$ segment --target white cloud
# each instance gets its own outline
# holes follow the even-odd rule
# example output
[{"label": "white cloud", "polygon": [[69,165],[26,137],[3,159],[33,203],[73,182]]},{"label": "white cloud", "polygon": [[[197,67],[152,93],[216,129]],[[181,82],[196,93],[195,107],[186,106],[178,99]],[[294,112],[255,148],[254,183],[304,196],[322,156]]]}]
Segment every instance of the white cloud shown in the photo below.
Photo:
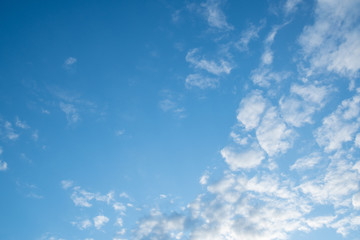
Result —
[{"label": "white cloud", "polygon": [[95,198],[95,194],[81,189],[80,187],[74,187],[74,191],[71,196],[71,198],[76,206],[87,207],[91,207],[92,205],[89,201]]},{"label": "white cloud", "polygon": [[61,183],[63,189],[67,189],[72,187],[73,185],[73,181],[71,180],[62,180]]},{"label": "white cloud", "polygon": [[19,136],[19,134],[15,133],[11,123],[7,121],[5,121],[4,126],[6,133],[6,137],[10,140],[17,140]]},{"label": "white cloud", "polygon": [[360,122],[355,119],[359,118],[360,106],[360,95],[356,95],[349,99],[344,100],[338,107],[336,111],[331,114],[323,119],[322,126],[317,129],[315,133],[316,139],[319,145],[324,147],[327,152],[341,149],[343,143],[348,142],[352,140],[356,132],[359,127]]},{"label": "white cloud", "polygon": [[17,116],[16,119],[15,125],[20,128],[25,129],[29,128],[29,126],[25,123],[27,122],[21,121]]},{"label": "white cloud", "polygon": [[318,0],[316,7],[314,24],[305,27],[299,39],[299,41],[303,49],[305,59],[310,59],[310,64],[311,70],[323,70],[332,71],[344,75],[353,76],[360,68],[360,63],[358,60],[360,57],[360,29],[358,26],[358,21],[360,14],[358,10],[360,6],[360,2],[356,0],[343,1],[341,0]]},{"label": "white cloud", "polygon": [[360,175],[352,170],[352,165],[343,160],[338,159],[334,159],[327,169],[325,174],[321,175],[316,178],[312,180],[305,180],[299,187],[301,191],[310,196],[312,200],[321,204],[331,203],[336,206],[347,205],[351,204],[350,195],[359,189],[358,183],[360,180]]},{"label": "white cloud", "polygon": [[355,138],[355,146],[360,148],[360,133],[358,133]]},{"label": "white cloud", "polygon": [[173,115],[179,118],[185,118],[186,116],[186,112],[185,108],[180,105],[181,99],[182,101],[182,96],[171,92],[172,91],[167,90],[163,90],[162,92],[161,90],[161,95],[163,95],[163,99],[159,101],[159,106],[161,110],[165,112],[169,112],[173,113]]},{"label": "white cloud", "polygon": [[324,226],[329,227],[330,227],[330,225],[336,218],[336,216],[321,216],[317,217],[309,219],[306,220],[306,224],[313,229],[318,229],[324,227]]},{"label": "white cloud", "polygon": [[201,89],[211,88],[215,88],[219,86],[219,79],[215,78],[206,77],[200,74],[191,74],[187,76],[185,82],[185,86],[188,87],[186,88],[197,87]]},{"label": "white cloud", "polygon": [[60,102],[60,108],[66,115],[67,120],[69,124],[73,124],[79,121],[80,120],[80,116],[77,110],[73,104],[65,104],[67,103]]},{"label": "white cloud", "polygon": [[246,136],[247,137],[242,137],[238,134],[233,131],[231,131],[230,136],[233,140],[236,143],[240,145],[244,145],[248,144],[248,137]]},{"label": "white cloud", "polygon": [[316,104],[320,106],[323,106],[325,98],[327,97],[330,92],[329,88],[325,86],[317,86],[313,84],[306,85],[302,85],[294,84],[291,87],[290,92],[298,95],[304,99],[304,101],[309,102]]},{"label": "white cloud", "polygon": [[296,85],[292,85],[290,90],[291,94],[289,97],[285,97],[281,98],[279,103],[281,108],[282,114],[286,122],[291,125],[297,127],[301,127],[304,123],[313,123],[312,116],[313,114],[324,106],[326,97],[330,94],[330,89],[324,86],[306,85]]},{"label": "white cloud", "polygon": [[8,169],[7,164],[7,162],[0,160],[0,171],[6,171]]},{"label": "white cloud", "polygon": [[210,177],[208,172],[205,173],[201,176],[200,181],[199,181],[201,185],[206,185],[208,181],[209,177]]},{"label": "white cloud", "polygon": [[273,51],[269,49],[266,49],[263,54],[261,58],[262,62],[264,65],[268,65],[272,63],[273,61]]},{"label": "white cloud", "polygon": [[221,150],[221,154],[225,161],[229,166],[232,171],[235,171],[244,168],[244,169],[253,168],[259,165],[265,157],[263,151],[259,150],[252,149],[244,151],[238,152],[238,151],[234,149],[229,147],[226,147]]},{"label": "white cloud", "polygon": [[123,213],[126,211],[126,206],[123,204],[119,202],[115,202],[113,205],[113,207],[115,211],[119,211]]},{"label": "white cloud", "polygon": [[269,87],[271,82],[279,83],[284,80],[288,78],[290,75],[290,73],[288,72],[282,71],[284,72],[279,72],[271,71],[269,68],[261,67],[252,71],[250,76],[254,84],[258,85],[262,87]]},{"label": "white cloud", "polygon": [[287,0],[284,6],[285,15],[286,14],[290,14],[296,11],[297,10],[297,6],[303,1],[301,0]]},{"label": "white cloud", "polygon": [[134,240],[149,239],[178,239],[182,236],[182,232],[184,228],[185,221],[185,217],[175,213],[171,215],[167,216],[163,215],[157,211],[150,214],[152,215],[145,218],[141,219],[138,224],[135,234]]},{"label": "white cloud", "polygon": [[70,57],[66,59],[64,63],[67,67],[68,66],[75,64],[77,61],[77,59],[73,57]]},{"label": "white cloud", "polygon": [[38,130],[36,130],[32,133],[32,137],[34,141],[37,141],[39,137]]},{"label": "white cloud", "polygon": [[92,222],[88,219],[83,220],[78,222],[72,222],[72,224],[76,226],[81,230],[87,229],[88,228],[92,226]]},{"label": "white cloud", "polygon": [[125,132],[125,130],[118,130],[115,132],[116,136],[120,136],[124,134]]},{"label": "white cloud", "polygon": [[355,194],[354,194],[352,198],[352,204],[355,209],[360,209],[360,192]]},{"label": "white cloud", "polygon": [[97,229],[101,229],[109,220],[109,218],[103,215],[99,215],[93,218],[95,228]]},{"label": "white cloud", "polygon": [[117,218],[116,222],[116,226],[117,225],[121,227],[123,226],[123,219],[121,218]]},{"label": "white cloud", "polygon": [[312,153],[308,156],[301,158],[297,159],[296,162],[292,165],[290,167],[291,170],[304,170],[313,168],[313,167],[321,161],[322,157],[320,153],[316,152],[317,153]]},{"label": "white cloud", "polygon": [[201,4],[205,11],[204,13],[207,19],[209,26],[222,30],[232,30],[233,28],[234,27],[227,23],[225,14],[223,12],[220,8],[221,0],[207,0],[206,2]]},{"label": "white cloud", "polygon": [[222,59],[218,62],[206,60],[204,57],[201,57],[195,55],[200,51],[196,48],[189,51],[186,56],[186,61],[192,64],[196,69],[200,69],[205,70],[215,75],[219,75],[224,74],[222,73],[228,74],[231,72],[232,68],[231,64],[228,62]]},{"label": "white cloud", "polygon": [[250,130],[256,128],[258,125],[261,117],[265,109],[266,105],[266,101],[263,97],[260,91],[254,91],[251,93],[245,98],[241,100],[240,105],[237,111],[237,120],[242,123],[245,127],[246,130]]},{"label": "white cloud", "polygon": [[246,51],[248,50],[248,46],[251,40],[257,39],[259,37],[258,34],[260,30],[264,27],[264,22],[263,22],[257,27],[251,24],[247,29],[242,32],[239,41],[236,42],[235,45],[236,48],[241,51]]},{"label": "white cloud", "polygon": [[291,129],[289,129],[279,116],[275,108],[271,106],[267,111],[260,124],[256,131],[256,135],[260,145],[267,153],[269,156],[273,156],[279,153],[285,153],[292,145],[293,133]]}]

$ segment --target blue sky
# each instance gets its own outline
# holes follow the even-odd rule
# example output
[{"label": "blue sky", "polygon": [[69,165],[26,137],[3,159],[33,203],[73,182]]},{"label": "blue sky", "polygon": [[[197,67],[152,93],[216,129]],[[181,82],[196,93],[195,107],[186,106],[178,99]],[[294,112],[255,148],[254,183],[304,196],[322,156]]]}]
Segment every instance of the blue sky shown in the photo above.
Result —
[{"label": "blue sky", "polygon": [[26,239],[43,240],[84,240],[113,239],[155,240],[174,239],[199,240],[360,239],[360,86],[359,82],[360,58],[360,0],[325,0],[239,1],[208,0],[198,1],[159,1],[1,1],[0,9],[0,238],[6,240]]}]

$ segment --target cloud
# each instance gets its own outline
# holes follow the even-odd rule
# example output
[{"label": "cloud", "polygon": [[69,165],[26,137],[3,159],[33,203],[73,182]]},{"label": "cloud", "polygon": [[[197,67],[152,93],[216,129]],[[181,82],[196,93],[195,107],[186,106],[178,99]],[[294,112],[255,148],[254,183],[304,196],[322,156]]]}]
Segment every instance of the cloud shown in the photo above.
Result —
[{"label": "cloud", "polygon": [[251,73],[250,79],[251,78],[253,82],[253,83],[262,87],[270,87],[270,83],[274,81],[275,83],[279,83],[284,80],[288,78],[290,75],[290,73],[285,71],[279,72],[272,71],[271,69],[264,67],[259,67],[261,68],[254,69]]},{"label": "cloud", "polygon": [[64,63],[67,67],[68,66],[75,64],[77,61],[77,59],[73,57],[70,57],[66,59]]},{"label": "cloud", "polygon": [[93,218],[95,228],[99,230],[100,229],[109,221],[109,218],[103,215],[99,215]]},{"label": "cloud", "polygon": [[66,119],[67,117],[68,124],[73,124],[79,121],[80,120],[80,116],[78,112],[78,111],[73,104],[69,104],[61,102],[60,103],[59,105],[61,110],[66,114]]},{"label": "cloud", "polygon": [[234,27],[227,23],[225,14],[223,12],[220,8],[220,4],[223,2],[220,0],[207,0],[206,2],[201,4],[204,10],[204,14],[207,19],[209,26],[221,30],[225,31],[232,30],[233,28]]},{"label": "cloud", "polygon": [[201,89],[212,88],[217,88],[219,85],[219,79],[206,77],[200,74],[191,74],[187,76],[185,82],[185,86],[188,88],[197,87]]},{"label": "cloud", "polygon": [[358,21],[360,14],[358,10],[360,6],[360,2],[356,0],[345,1],[337,0],[332,0],[326,1],[322,0],[317,2],[315,12],[315,17],[314,24],[304,27],[303,31],[299,38],[299,42],[303,50],[305,60],[309,59],[310,65],[309,75],[315,70],[335,72],[343,75],[352,77],[360,70],[360,64],[358,60],[360,57],[360,29],[358,25]]},{"label": "cloud", "polygon": [[304,170],[313,168],[313,167],[321,161],[322,157],[320,153],[318,152],[314,153],[312,153],[308,156],[301,158],[297,159],[295,163],[294,164],[290,166],[290,170]]},{"label": "cloud", "polygon": [[62,188],[66,190],[67,189],[71,188],[73,185],[73,181],[71,180],[62,180],[61,182]]},{"label": "cloud", "polygon": [[186,116],[185,112],[185,108],[179,105],[180,101],[181,103],[182,97],[181,95],[177,95],[172,92],[169,90],[162,90],[161,93],[163,99],[159,101],[159,106],[162,111],[167,112],[172,112],[174,115],[175,116],[179,118],[185,118]]},{"label": "cloud", "polygon": [[[84,207],[88,208],[93,206],[92,205],[91,201],[95,201],[106,202],[108,205],[114,201],[114,192],[112,191],[104,195],[97,193],[89,192],[85,190],[78,186],[76,186],[72,188],[73,192],[72,191],[71,198],[72,200],[76,206]],[[62,180],[61,183],[63,188],[66,189],[70,188],[73,184],[73,182],[68,180]]]},{"label": "cloud", "polygon": [[297,10],[297,6],[304,0],[287,0],[285,4],[284,5],[284,11],[286,15],[293,13]]},{"label": "cloud", "polygon": [[25,129],[29,128],[29,127],[26,123],[26,122],[21,121],[17,116],[16,119],[15,125],[20,128]]},{"label": "cloud", "polygon": [[240,152],[237,152],[235,149],[227,147],[221,150],[221,154],[225,161],[229,166],[232,171],[235,171],[240,169],[244,169],[253,168],[259,165],[265,157],[263,151],[259,150],[252,149]]},{"label": "cloud", "polygon": [[37,141],[39,137],[38,130],[36,130],[32,133],[32,137],[34,141]]},{"label": "cloud", "polygon": [[266,112],[259,126],[256,131],[256,135],[260,145],[267,153],[269,156],[273,156],[279,153],[284,153],[292,146],[293,132],[290,128],[288,128],[279,115],[275,107],[270,107]]},{"label": "cloud", "polygon": [[360,113],[360,95],[356,93],[356,95],[349,99],[344,100],[337,108],[335,112],[332,113],[328,116],[323,119],[322,124],[314,133],[317,141],[319,145],[325,148],[325,151],[329,152],[341,149],[343,143],[348,142],[353,140],[354,136],[360,125],[358,118]]},{"label": "cloud", "polygon": [[197,69],[207,70],[206,71],[215,75],[228,74],[231,72],[232,68],[231,64],[228,62],[222,59],[218,62],[206,60],[205,58],[201,56],[197,56],[198,51],[200,50],[196,48],[189,51],[186,56],[186,61],[190,63]]},{"label": "cloud", "polygon": [[6,171],[8,169],[7,162],[0,160],[0,171]]},{"label": "cloud", "polygon": [[140,220],[137,228],[134,235],[134,240],[149,239],[181,239],[183,233],[182,232],[184,228],[186,218],[184,216],[174,213],[170,215],[164,215],[157,211],[152,211],[151,215]]},{"label": "cloud", "polygon": [[12,128],[12,124],[10,122],[6,121],[4,123],[5,134],[6,136],[9,140],[13,140],[13,141],[18,139],[19,138],[19,134],[15,133],[14,129]]},{"label": "cloud", "polygon": [[237,111],[237,120],[243,124],[246,130],[251,130],[257,127],[260,121],[262,115],[265,110],[266,106],[266,101],[262,95],[263,94],[259,91],[256,90],[251,93],[245,98],[241,100],[240,105]]},{"label": "cloud", "polygon": [[351,204],[351,200],[350,195],[355,192],[359,190],[358,182],[360,181],[360,175],[352,169],[352,165],[343,160],[335,158],[331,163],[324,174],[319,176],[312,180],[307,180],[299,186],[302,192],[309,195],[313,201],[317,202],[321,204],[332,204],[336,206],[348,206]]},{"label": "cloud", "polygon": [[125,132],[125,130],[117,130],[115,133],[116,136],[120,136],[124,134]]},{"label": "cloud", "polygon": [[325,100],[331,91],[327,87],[323,86],[316,86],[312,84],[307,85],[303,85],[293,84],[290,90],[291,96],[281,98],[279,103],[281,108],[282,114],[286,122],[291,125],[296,127],[300,127],[306,123],[313,123],[312,116],[316,111],[321,109],[325,104]]},{"label": "cloud", "polygon": [[236,48],[240,51],[248,51],[248,46],[251,40],[254,40],[258,38],[259,37],[258,34],[260,31],[264,26],[265,25],[264,22],[260,22],[262,23],[258,26],[257,27],[252,24],[250,24],[250,25],[246,30],[242,31],[240,39],[234,44]]},{"label": "cloud", "polygon": [[84,230],[92,226],[92,222],[88,219],[83,220],[78,222],[72,222],[73,225],[77,226],[80,230]]}]

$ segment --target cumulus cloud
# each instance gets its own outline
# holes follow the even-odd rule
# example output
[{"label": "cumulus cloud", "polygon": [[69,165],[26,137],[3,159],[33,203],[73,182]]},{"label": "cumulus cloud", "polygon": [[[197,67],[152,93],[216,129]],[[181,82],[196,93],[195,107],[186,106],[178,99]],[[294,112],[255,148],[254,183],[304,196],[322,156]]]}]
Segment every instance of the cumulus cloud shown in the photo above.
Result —
[{"label": "cumulus cloud", "polygon": [[232,171],[235,171],[241,169],[253,168],[259,165],[265,157],[263,151],[256,149],[252,149],[238,152],[238,151],[232,148],[228,147],[221,149],[221,154],[225,161],[229,166]]},{"label": "cumulus cloud", "polygon": [[356,93],[356,95],[349,99],[344,100],[333,113],[323,119],[322,124],[315,132],[316,141],[317,141],[319,145],[324,147],[327,152],[341,149],[343,143],[353,140],[355,134],[360,125],[359,119],[360,107],[360,95]]},{"label": "cumulus cloud", "polygon": [[259,126],[256,131],[256,135],[260,145],[266,152],[269,156],[273,156],[279,153],[284,153],[292,146],[293,132],[284,122],[280,117],[275,107],[272,107],[267,110]]},{"label": "cumulus cloud", "polygon": [[93,218],[95,228],[97,229],[101,229],[109,220],[109,218],[103,215],[99,215]]},{"label": "cumulus cloud", "polygon": [[225,60],[224,59],[220,59],[220,60],[221,61],[217,62],[211,60],[207,60],[202,56],[198,56],[199,49],[196,48],[189,51],[186,56],[186,61],[190,63],[194,66],[194,68],[198,69],[207,70],[206,71],[215,75],[228,74],[231,72],[232,68],[231,64]]},{"label": "cumulus cloud", "polygon": [[325,104],[325,98],[329,95],[330,91],[328,87],[322,86],[316,86],[312,84],[306,85],[301,85],[295,84],[291,86],[290,93],[292,94],[288,97],[281,98],[279,104],[284,118],[287,123],[291,125],[296,127],[300,127],[306,123],[313,123],[312,117],[314,113],[322,108]]},{"label": "cumulus cloud", "polygon": [[318,0],[316,6],[314,23],[305,27],[299,39],[299,41],[303,49],[304,57],[310,60],[310,66],[311,70],[325,70],[335,72],[343,75],[352,76],[357,73],[360,68],[360,63],[356,60],[360,58],[360,29],[358,26],[358,21],[360,14],[358,10],[360,6],[359,1],[355,0],[348,1],[334,0],[324,1],[326,0]]},{"label": "cumulus cloud", "polygon": [[144,218],[139,221],[138,226],[135,232],[134,240],[149,239],[181,239],[182,235],[182,232],[184,228],[186,218],[183,216],[175,213],[170,215],[164,215],[157,211],[152,211],[150,216]]},{"label": "cumulus cloud", "polygon": [[266,101],[262,95],[260,91],[254,91],[251,93],[245,98],[241,100],[240,105],[237,111],[237,120],[242,123],[245,127],[246,130],[250,130],[256,128],[258,125],[260,121],[262,115],[265,110],[266,106]]},{"label": "cumulus cloud", "polygon": [[360,175],[352,169],[352,165],[344,160],[334,159],[331,163],[327,169],[325,174],[321,175],[316,178],[312,180],[308,180],[303,183],[299,187],[303,193],[307,194],[316,202],[323,204],[329,203],[336,206],[347,205],[351,204],[349,195],[359,190],[358,182],[360,181]]}]

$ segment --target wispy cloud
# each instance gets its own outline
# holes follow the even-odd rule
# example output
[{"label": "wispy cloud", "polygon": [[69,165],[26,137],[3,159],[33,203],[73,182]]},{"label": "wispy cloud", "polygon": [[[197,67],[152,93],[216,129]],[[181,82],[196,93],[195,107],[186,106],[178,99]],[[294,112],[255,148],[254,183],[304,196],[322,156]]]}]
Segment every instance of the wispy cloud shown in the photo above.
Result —
[{"label": "wispy cloud", "polygon": [[204,14],[207,19],[209,26],[224,31],[233,30],[234,28],[227,22],[225,14],[223,12],[220,7],[223,1],[219,0],[207,0],[207,1],[201,4],[201,5],[204,10]]},{"label": "wispy cloud", "polygon": [[184,118],[186,117],[185,108],[180,105],[181,99],[182,101],[182,96],[174,93],[172,91],[168,90],[164,90],[160,92],[161,97],[162,95],[162,100],[159,101],[159,106],[161,110],[165,112],[169,112],[173,113],[173,115],[179,118]]},{"label": "wispy cloud", "polygon": [[60,103],[59,105],[61,110],[66,114],[66,118],[68,122],[68,124],[73,124],[79,121],[80,120],[80,116],[78,112],[78,111],[73,104],[69,104],[61,102]]},{"label": "wispy cloud", "polygon": [[296,11],[298,6],[303,0],[287,0],[285,4],[284,5],[284,11],[286,15],[293,13]]},{"label": "wispy cloud", "polygon": [[225,60],[221,59],[217,62],[211,60],[207,60],[202,56],[198,56],[199,49],[196,48],[189,51],[186,56],[186,61],[190,63],[194,66],[194,68],[198,69],[207,70],[206,71],[215,75],[228,74],[231,72],[232,68],[231,64]]},{"label": "wispy cloud", "polygon": [[266,22],[262,21],[259,26],[254,26],[256,25],[250,24],[250,26],[248,28],[241,32],[241,36],[239,40],[234,44],[236,48],[240,51],[248,51],[248,46],[250,42],[251,41],[256,39],[260,37],[259,36],[258,34],[263,27],[264,27],[265,23]]},{"label": "wispy cloud", "polygon": [[188,88],[197,87],[201,89],[211,88],[215,88],[219,86],[219,79],[215,78],[206,77],[201,74],[192,74],[188,75],[185,81],[185,86]]}]

